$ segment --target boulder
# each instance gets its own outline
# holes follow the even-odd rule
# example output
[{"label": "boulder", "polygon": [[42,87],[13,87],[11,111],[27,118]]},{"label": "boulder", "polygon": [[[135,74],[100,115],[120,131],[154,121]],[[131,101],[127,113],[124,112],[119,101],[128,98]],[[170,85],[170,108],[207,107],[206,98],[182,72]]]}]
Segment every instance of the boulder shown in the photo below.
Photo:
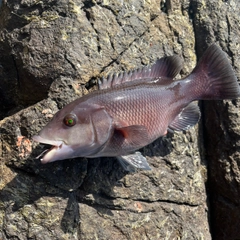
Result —
[{"label": "boulder", "polygon": [[133,0],[129,1],[85,0],[65,1],[61,0],[21,1],[4,0],[0,2],[0,115],[0,239],[146,239],[233,239],[240,238],[238,205],[239,193],[239,153],[240,131],[238,126],[239,120],[239,100],[223,101],[201,102],[202,118],[199,125],[187,131],[176,133],[169,133],[141,150],[151,166],[152,171],[138,171],[131,173],[124,171],[115,158],[99,158],[93,159],[79,158],[42,165],[36,157],[45,149],[44,145],[33,142],[30,138],[40,131],[56,112],[68,103],[96,89],[96,80],[109,74],[132,70],[153,63],[160,57],[178,54],[184,61],[184,66],[177,78],[181,78],[189,74],[204,51],[212,42],[217,42],[228,55],[238,78],[240,74],[239,43],[240,18],[238,11],[240,5],[239,1],[168,0],[155,1]]}]

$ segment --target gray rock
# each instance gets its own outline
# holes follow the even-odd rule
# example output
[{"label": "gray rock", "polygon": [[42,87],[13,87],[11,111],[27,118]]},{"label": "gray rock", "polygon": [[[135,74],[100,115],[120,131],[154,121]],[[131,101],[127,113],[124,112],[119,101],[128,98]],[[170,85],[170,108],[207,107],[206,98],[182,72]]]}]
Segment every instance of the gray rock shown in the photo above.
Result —
[{"label": "gray rock", "polygon": [[[240,102],[239,99],[233,101],[203,102],[202,105],[204,115],[202,128],[204,149],[203,161],[208,162],[208,182],[207,186],[210,203],[210,217],[212,229],[212,235],[214,239],[240,239],[240,231],[239,227],[240,221],[239,198],[240,190],[239,179],[240,173],[239,169],[240,149],[240,131],[239,127],[240,121],[240,115],[239,110]],[[240,8],[240,1],[195,1],[194,3],[197,9],[194,20],[196,34],[197,52],[201,53],[205,47],[205,42],[217,41],[224,51],[228,53],[231,62],[238,78],[240,77],[240,48],[239,44],[240,38],[239,32],[240,28],[239,24],[240,20],[238,9]]]},{"label": "gray rock", "polygon": [[[130,174],[124,171],[114,158],[82,159],[75,159],[42,165],[36,157],[45,147],[31,141],[31,137],[39,131],[61,107],[94,89],[97,78],[116,72],[132,69],[153,63],[159,57],[176,54],[183,58],[185,63],[180,78],[190,73],[199,57],[211,42],[217,42],[228,54],[239,78],[239,15],[237,11],[240,7],[238,1],[179,1],[175,0],[161,1],[107,1],[103,0],[81,1],[31,1],[25,0],[18,3],[9,0],[5,0],[0,7],[0,106],[0,200],[0,239],[212,239],[229,239],[240,238],[238,204],[239,195],[238,191],[239,129],[239,100],[201,103],[203,112],[202,124],[187,132],[170,134],[158,140],[141,150],[151,166],[152,171],[140,171]],[[207,193],[204,188],[207,180]]]}]

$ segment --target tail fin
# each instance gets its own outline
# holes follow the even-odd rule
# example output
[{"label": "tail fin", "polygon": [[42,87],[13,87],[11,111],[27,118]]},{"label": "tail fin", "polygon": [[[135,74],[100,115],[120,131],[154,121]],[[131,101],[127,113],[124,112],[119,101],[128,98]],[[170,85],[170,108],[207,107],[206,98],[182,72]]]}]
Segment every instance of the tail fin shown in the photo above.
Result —
[{"label": "tail fin", "polygon": [[240,97],[240,88],[233,70],[225,54],[217,45],[213,44],[206,51],[191,74],[187,78],[193,80],[195,87],[196,99],[210,100],[211,99],[235,99]]}]

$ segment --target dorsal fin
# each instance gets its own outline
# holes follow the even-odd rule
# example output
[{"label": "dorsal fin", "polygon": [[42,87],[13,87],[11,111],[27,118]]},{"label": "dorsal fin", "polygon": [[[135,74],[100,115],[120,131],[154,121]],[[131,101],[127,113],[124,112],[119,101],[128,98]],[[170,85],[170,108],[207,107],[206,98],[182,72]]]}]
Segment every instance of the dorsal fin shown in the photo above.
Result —
[{"label": "dorsal fin", "polygon": [[160,83],[161,83],[161,78],[166,79],[172,79],[179,73],[182,68],[182,60],[176,54],[175,56],[171,56],[162,58],[157,60],[152,66],[146,66],[142,68],[136,69],[132,71],[116,74],[110,75],[106,78],[102,78],[101,80],[98,80],[98,85],[99,89],[106,89],[114,87],[114,86],[122,84],[126,82],[141,80],[146,80],[146,82],[156,80]]}]

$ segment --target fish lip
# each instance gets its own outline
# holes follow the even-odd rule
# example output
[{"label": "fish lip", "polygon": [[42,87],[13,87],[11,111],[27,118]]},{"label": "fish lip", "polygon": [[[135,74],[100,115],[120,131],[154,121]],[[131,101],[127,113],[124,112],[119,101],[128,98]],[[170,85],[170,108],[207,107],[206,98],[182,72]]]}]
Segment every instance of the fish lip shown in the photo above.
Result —
[{"label": "fish lip", "polygon": [[63,143],[63,141],[60,141],[50,140],[40,137],[42,136],[36,135],[31,138],[36,142],[47,144],[57,147],[60,147]]},{"label": "fish lip", "polygon": [[32,137],[33,140],[37,142],[51,145],[51,148],[44,150],[41,154],[36,157],[36,159],[40,159],[41,163],[45,164],[49,162],[52,162],[50,161],[45,159],[46,155],[50,152],[55,149],[58,149],[62,148],[62,147],[64,143],[63,141],[57,141],[45,139],[38,135],[36,135]]}]

